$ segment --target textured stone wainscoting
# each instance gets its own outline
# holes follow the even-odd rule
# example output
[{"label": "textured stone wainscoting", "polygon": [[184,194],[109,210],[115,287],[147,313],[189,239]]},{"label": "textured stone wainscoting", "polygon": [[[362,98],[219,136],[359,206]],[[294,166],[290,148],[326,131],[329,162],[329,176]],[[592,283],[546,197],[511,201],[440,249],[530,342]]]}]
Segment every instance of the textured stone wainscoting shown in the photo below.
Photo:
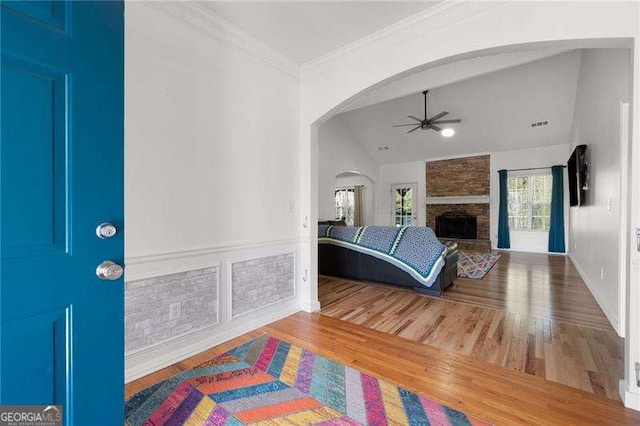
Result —
[{"label": "textured stone wainscoting", "polygon": [[[135,350],[214,324],[218,323],[218,268],[212,267],[130,282],[126,282],[125,299],[125,348],[127,352]],[[169,320],[169,308],[172,303],[181,303],[181,317],[175,320]]]},{"label": "textured stone wainscoting", "polygon": [[279,255],[265,257],[232,263],[231,271],[232,303],[232,318],[295,296],[295,256],[293,252]]}]

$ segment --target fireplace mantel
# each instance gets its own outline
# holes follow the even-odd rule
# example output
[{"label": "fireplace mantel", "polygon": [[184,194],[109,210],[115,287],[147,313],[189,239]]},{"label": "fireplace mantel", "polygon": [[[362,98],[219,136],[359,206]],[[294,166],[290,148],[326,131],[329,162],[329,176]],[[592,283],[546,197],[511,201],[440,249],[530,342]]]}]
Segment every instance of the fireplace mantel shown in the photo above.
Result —
[{"label": "fireplace mantel", "polygon": [[445,204],[490,204],[490,198],[487,194],[486,196],[466,196],[426,197],[426,205]]}]

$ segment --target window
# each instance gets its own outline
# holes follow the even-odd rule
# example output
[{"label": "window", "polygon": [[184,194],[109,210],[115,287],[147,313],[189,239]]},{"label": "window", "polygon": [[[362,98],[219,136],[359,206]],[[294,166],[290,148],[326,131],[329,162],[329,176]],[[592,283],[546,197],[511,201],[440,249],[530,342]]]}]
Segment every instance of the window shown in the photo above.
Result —
[{"label": "window", "polygon": [[529,176],[512,176],[508,177],[508,213],[509,228],[513,230],[548,231],[550,223],[550,211],[552,180],[552,175],[531,175]]},{"label": "window", "polygon": [[410,184],[406,185],[392,185],[393,216],[394,226],[409,226],[414,225],[416,213],[413,208],[414,194],[417,192],[415,184]]},{"label": "window", "polygon": [[344,219],[348,226],[353,226],[354,224],[355,201],[354,192],[354,187],[335,188],[335,219],[340,220]]}]

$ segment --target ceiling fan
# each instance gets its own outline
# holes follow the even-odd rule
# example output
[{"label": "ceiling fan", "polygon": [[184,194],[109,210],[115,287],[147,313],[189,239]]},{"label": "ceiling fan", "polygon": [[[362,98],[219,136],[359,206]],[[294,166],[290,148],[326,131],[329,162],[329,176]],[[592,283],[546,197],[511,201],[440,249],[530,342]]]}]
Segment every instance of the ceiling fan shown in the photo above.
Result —
[{"label": "ceiling fan", "polygon": [[[428,119],[427,110],[427,97],[428,89],[422,92],[424,96],[424,114],[425,118],[421,119],[412,115],[408,115],[407,117],[418,122],[416,123],[393,125],[393,127],[401,127],[412,126],[413,128],[406,133],[411,133],[419,129],[425,130],[430,129],[439,132],[443,129],[437,125],[452,123],[460,123],[462,119],[452,119],[442,120],[443,117],[449,114],[447,111],[443,111]],[[450,129],[451,131],[448,136],[454,135],[452,129]],[[446,136],[443,132],[443,136]]]}]

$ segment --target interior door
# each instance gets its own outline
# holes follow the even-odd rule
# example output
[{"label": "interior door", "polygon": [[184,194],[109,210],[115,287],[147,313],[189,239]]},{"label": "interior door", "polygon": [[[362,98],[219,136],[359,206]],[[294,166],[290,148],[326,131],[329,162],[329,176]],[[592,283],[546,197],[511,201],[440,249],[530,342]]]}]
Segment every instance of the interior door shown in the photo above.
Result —
[{"label": "interior door", "polygon": [[[123,206],[123,2],[29,1],[25,2],[3,1],[0,8],[1,24],[0,233],[1,237],[0,304],[0,404],[42,404],[63,406],[63,419],[66,425],[123,424],[123,341],[123,280],[120,267],[124,261]],[[101,227],[101,238],[96,229],[103,221],[114,225]],[[103,279],[96,275],[98,265],[108,260],[100,271]]]},{"label": "interior door", "polygon": [[417,189],[417,184],[413,183],[408,184],[395,184],[391,186],[391,204],[392,224],[396,226],[406,226],[417,225],[418,204]]}]

